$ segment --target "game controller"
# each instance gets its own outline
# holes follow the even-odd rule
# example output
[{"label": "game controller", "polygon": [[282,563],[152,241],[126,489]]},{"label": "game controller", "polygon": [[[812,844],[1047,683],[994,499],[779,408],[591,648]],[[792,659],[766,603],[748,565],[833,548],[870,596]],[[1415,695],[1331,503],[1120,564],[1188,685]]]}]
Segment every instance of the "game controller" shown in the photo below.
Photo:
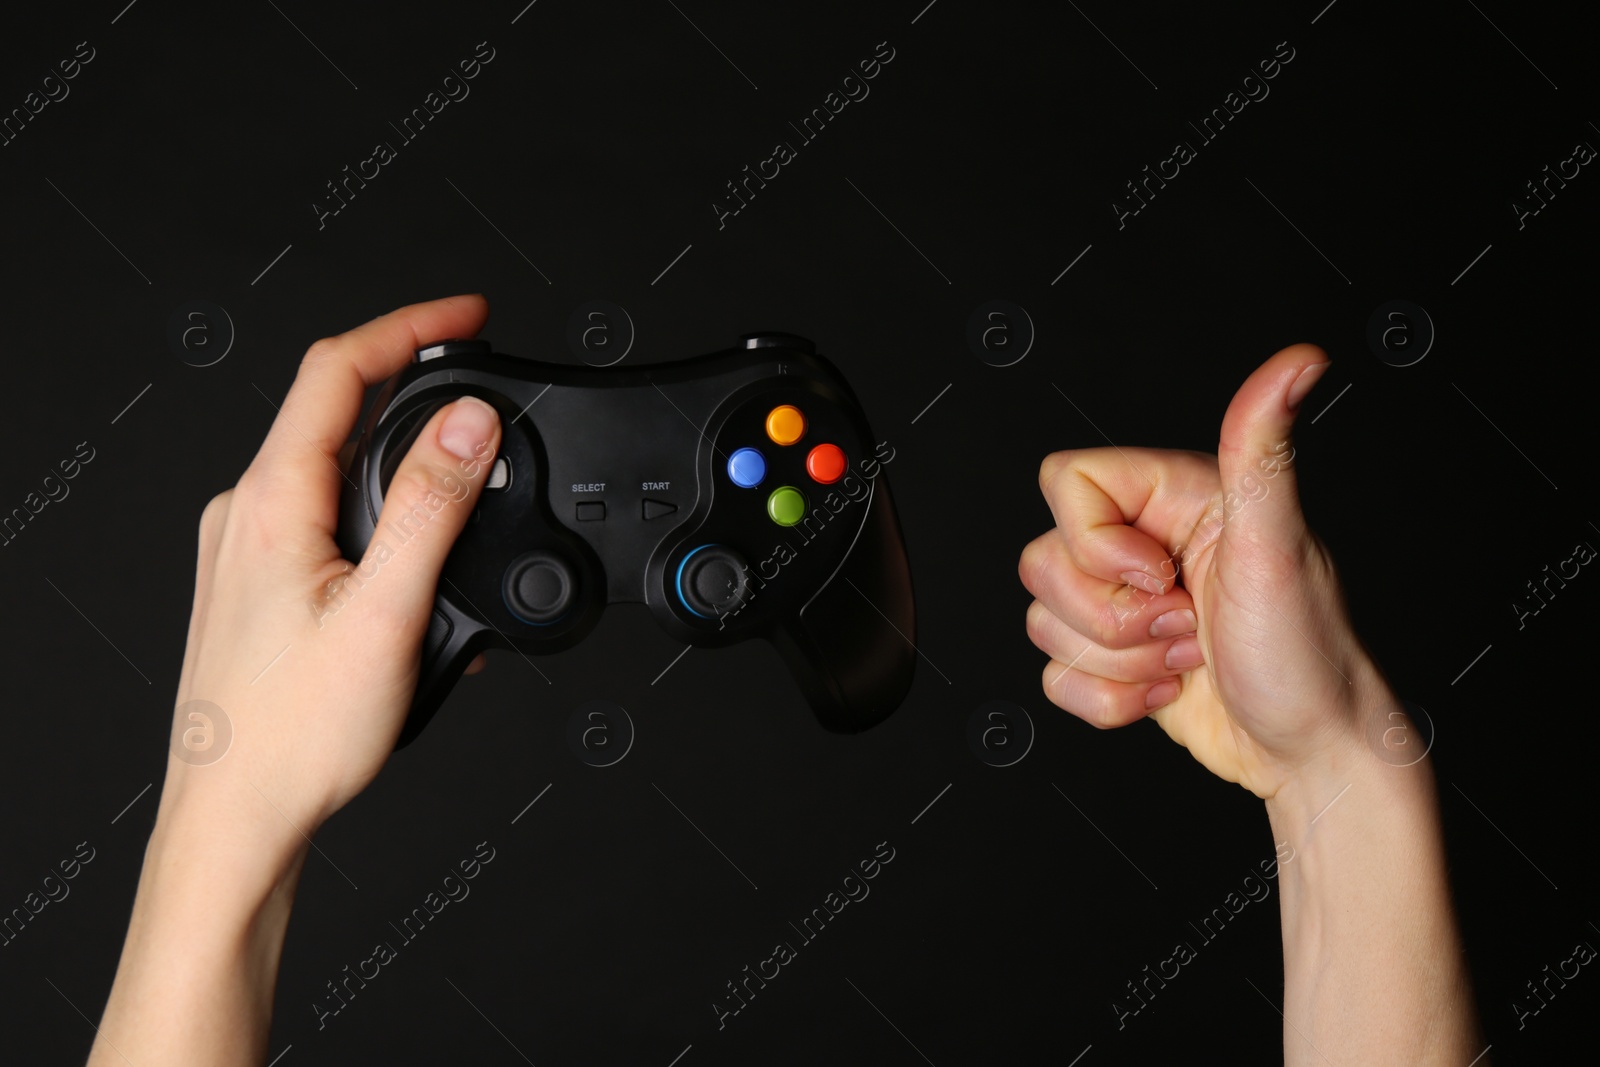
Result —
[{"label": "game controller", "polygon": [[690,359],[624,369],[552,364],[496,354],[486,340],[451,340],[430,345],[384,387],[367,419],[341,500],[338,546],[350,561],[360,561],[376,533],[398,546],[408,531],[376,529],[386,489],[396,467],[434,411],[462,395],[475,395],[499,410],[503,440],[473,513],[444,565],[423,647],[419,683],[397,748],[418,737],[471,659],[487,647],[510,648],[528,656],[570,648],[591,632],[609,603],[643,603],[668,634],[695,647],[718,647],[758,636],[772,642],[824,728],[838,732],[862,731],[889,716],[909,691],[915,660],[914,601],[907,557],[884,471],[894,449],[876,441],[846,380],[806,340],[782,334],[753,334],[740,347]]}]

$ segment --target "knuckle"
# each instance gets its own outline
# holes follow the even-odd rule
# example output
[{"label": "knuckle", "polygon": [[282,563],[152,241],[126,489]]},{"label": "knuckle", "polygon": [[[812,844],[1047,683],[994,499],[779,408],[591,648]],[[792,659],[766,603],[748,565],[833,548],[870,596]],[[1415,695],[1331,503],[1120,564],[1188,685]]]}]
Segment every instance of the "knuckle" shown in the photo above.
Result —
[{"label": "knuckle", "polygon": [[264,476],[257,464],[253,463],[241,476],[234,488],[229,491],[229,500],[227,506],[227,515],[237,513],[245,515],[262,510],[261,504],[270,496],[269,479]]},{"label": "knuckle", "polygon": [[1060,474],[1072,465],[1072,461],[1075,454],[1072,450],[1061,450],[1049,454],[1042,460],[1039,471],[1039,484],[1041,489],[1047,496],[1051,485]]},{"label": "knuckle", "polygon": [[305,512],[306,488],[303,483],[279,470],[253,463],[245,472],[230,493],[223,524],[224,539],[255,557],[297,553],[304,548],[305,529],[298,520]]},{"label": "knuckle", "polygon": [[1097,729],[1108,730],[1122,724],[1112,683],[1075,671],[1061,671],[1052,663],[1046,667],[1041,682],[1048,699],[1057,706]]},{"label": "knuckle", "polygon": [[448,502],[460,500],[465,495],[466,484],[449,471],[426,462],[411,462],[404,465],[396,472],[385,499],[406,510],[425,509],[431,514],[441,510]]},{"label": "knuckle", "polygon": [[230,509],[236,502],[240,506],[257,495],[260,478],[260,460],[259,455],[243,472],[234,486],[223,494],[230,498]]},{"label": "knuckle", "polygon": [[1307,553],[1308,539],[1287,540],[1273,530],[1263,529],[1259,524],[1237,523],[1232,534],[1251,560],[1252,577],[1261,588],[1272,589],[1295,585],[1305,572],[1310,561]]},{"label": "knuckle", "polygon": [[1093,620],[1092,638],[1103,647],[1114,649],[1126,647],[1131,642],[1128,633],[1126,613],[1122,612],[1113,602],[1107,600],[1096,610]]},{"label": "knuckle", "polygon": [[1089,700],[1088,719],[1096,728],[1104,730],[1112,729],[1122,725],[1121,709],[1117,689],[1114,685],[1102,682],[1093,687]]},{"label": "knuckle", "polygon": [[1045,535],[1030,542],[1025,546],[1018,559],[1018,575],[1025,588],[1037,595],[1048,570],[1048,549]]},{"label": "knuckle", "polygon": [[1050,652],[1054,637],[1051,612],[1038,600],[1034,600],[1027,610],[1025,618],[1026,631],[1033,644],[1043,651]]},{"label": "knuckle", "polygon": [[335,579],[328,587],[330,597],[329,606],[336,606],[336,612],[342,619],[346,616],[354,625],[347,632],[354,634],[382,633],[403,641],[418,630],[421,618],[406,602],[406,596],[386,595],[394,592],[386,587],[391,579],[381,576],[363,579],[353,574]]},{"label": "knuckle", "polygon": [[386,493],[386,504],[404,509],[427,503],[430,497],[437,495],[437,479],[424,464],[410,463],[401,467],[394,475]]},{"label": "knuckle", "polygon": [[1099,678],[1082,674],[1072,687],[1063,694],[1067,698],[1063,705],[1077,717],[1095,728],[1103,730],[1117,725],[1114,701],[1107,690],[1114,684]]},{"label": "knuckle", "polygon": [[333,360],[337,355],[340,345],[337,337],[323,337],[313,342],[307,349],[302,362],[309,366],[317,366],[325,364]]},{"label": "knuckle", "polygon": [[277,511],[286,488],[272,470],[258,461],[249,466],[231,491],[228,507],[229,514],[236,512],[244,516]]},{"label": "knuckle", "polygon": [[235,490],[230,488],[213,497],[205,506],[200,517],[200,530],[202,537],[215,533],[227,517]]},{"label": "knuckle", "polygon": [[418,612],[401,598],[380,596],[369,599],[362,609],[368,612],[367,621],[376,627],[377,632],[400,634],[410,634],[417,631],[422,620]]},{"label": "knuckle", "polygon": [[228,507],[225,524],[227,540],[243,547],[253,554],[281,550],[283,546],[283,525],[275,519],[287,511],[276,502],[281,492],[275,489],[265,480],[258,477],[247,480],[242,478]]},{"label": "knuckle", "polygon": [[216,554],[222,541],[227,519],[231,509],[233,490],[229,489],[212,498],[205,506],[199,520],[197,538],[202,565]]},{"label": "knuckle", "polygon": [[1072,711],[1067,700],[1068,690],[1062,683],[1063,672],[1057,670],[1054,661],[1045,665],[1041,672],[1040,681],[1041,688],[1049,701],[1064,710]]}]

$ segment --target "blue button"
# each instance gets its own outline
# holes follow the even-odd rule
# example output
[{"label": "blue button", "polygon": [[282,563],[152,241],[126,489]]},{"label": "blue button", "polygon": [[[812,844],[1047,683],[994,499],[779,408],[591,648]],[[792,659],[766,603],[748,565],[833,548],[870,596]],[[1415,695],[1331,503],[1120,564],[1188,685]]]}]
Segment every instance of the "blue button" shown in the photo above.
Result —
[{"label": "blue button", "polygon": [[760,452],[752,448],[741,448],[734,452],[728,460],[727,469],[730,479],[740,487],[751,488],[760,484],[766,473],[765,459]]}]

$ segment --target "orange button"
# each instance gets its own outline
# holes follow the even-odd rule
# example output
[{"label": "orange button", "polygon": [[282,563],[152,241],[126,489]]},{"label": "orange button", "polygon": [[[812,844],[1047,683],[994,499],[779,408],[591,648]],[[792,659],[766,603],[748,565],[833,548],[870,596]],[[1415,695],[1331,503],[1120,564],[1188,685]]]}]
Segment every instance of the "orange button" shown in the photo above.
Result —
[{"label": "orange button", "polygon": [[823,484],[830,484],[839,480],[844,474],[847,468],[846,456],[839,447],[830,443],[823,443],[812,448],[807,456],[806,467],[808,474],[816,481]]},{"label": "orange button", "polygon": [[770,439],[780,445],[790,445],[801,439],[805,432],[806,426],[805,418],[799,409],[791,405],[781,405],[772,409],[766,417],[765,428]]}]

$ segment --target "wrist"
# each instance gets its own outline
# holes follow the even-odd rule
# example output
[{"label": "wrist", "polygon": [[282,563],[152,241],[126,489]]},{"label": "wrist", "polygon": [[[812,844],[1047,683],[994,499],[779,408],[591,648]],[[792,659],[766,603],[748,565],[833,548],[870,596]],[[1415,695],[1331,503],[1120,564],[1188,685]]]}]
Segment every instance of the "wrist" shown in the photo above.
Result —
[{"label": "wrist", "polygon": [[[1387,685],[1363,691],[1377,694],[1359,704],[1339,742],[1320,749],[1266,803],[1276,849],[1284,966],[1285,1048],[1300,1053],[1285,1062],[1320,1063],[1306,1049],[1344,1053],[1339,1062],[1428,1064],[1468,1062],[1481,1044],[1472,1045],[1471,996],[1453,916],[1434,776],[1426,740]],[[1352,1018],[1363,1019],[1363,1027],[1350,1027]]]},{"label": "wrist", "polygon": [[1265,804],[1275,830],[1298,835],[1308,833],[1326,811],[1347,799],[1346,790],[1410,808],[1415,800],[1432,797],[1433,778],[1430,758],[1431,732],[1416,722],[1371,663],[1363,665],[1352,684],[1352,700],[1327,740],[1293,770]]},{"label": "wrist", "polygon": [[[165,1049],[208,1050],[207,1062],[221,1062],[217,1050],[230,1049],[234,1058],[242,1035],[258,1035],[263,1042],[270,1022],[273,989],[294,894],[309,844],[291,829],[294,841],[259,818],[250,807],[231,803],[221,790],[211,790],[210,804],[200,802],[205,791],[186,788],[180,769],[170,768],[158,815],[147,846],[122,958],[100,1030],[109,1044],[138,1049],[130,1040]],[[226,1012],[196,1010],[220,1001],[231,1006]],[[90,1062],[112,1062],[104,1055]]]},{"label": "wrist", "polygon": [[146,876],[160,878],[167,887],[179,882],[226,890],[242,903],[260,902],[278,888],[292,889],[309,848],[316,826],[305,822],[297,824],[240,775],[216,775],[217,767],[192,768],[180,763],[170,765],[146,855]]},{"label": "wrist", "polygon": [[[287,834],[247,810],[244,817],[222,805],[208,809],[192,802],[168,805],[165,797],[146,851],[125,955],[156,967],[169,981],[186,988],[197,988],[231,975],[269,988],[278,965],[294,896],[310,843],[286,826]],[[186,945],[183,962],[168,958],[165,946]],[[270,996],[262,1007],[270,1012]]]}]

